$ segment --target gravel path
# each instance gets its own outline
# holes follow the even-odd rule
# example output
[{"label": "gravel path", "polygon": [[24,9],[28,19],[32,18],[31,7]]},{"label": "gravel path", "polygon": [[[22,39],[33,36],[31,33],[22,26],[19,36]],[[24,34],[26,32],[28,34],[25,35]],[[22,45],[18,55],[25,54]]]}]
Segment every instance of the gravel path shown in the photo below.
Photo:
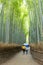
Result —
[{"label": "gravel path", "polygon": [[11,59],[0,65],[40,65],[36,62],[35,61],[32,57],[30,53],[30,52],[26,55],[27,54],[23,55],[22,51],[12,57]]}]

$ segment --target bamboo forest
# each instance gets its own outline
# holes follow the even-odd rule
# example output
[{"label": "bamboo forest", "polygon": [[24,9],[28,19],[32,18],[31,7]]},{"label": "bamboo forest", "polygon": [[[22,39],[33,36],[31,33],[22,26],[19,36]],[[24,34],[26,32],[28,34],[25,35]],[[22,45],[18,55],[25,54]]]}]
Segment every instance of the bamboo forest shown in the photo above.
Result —
[{"label": "bamboo forest", "polygon": [[[24,65],[40,65],[38,64],[43,65],[43,0],[0,0],[0,65],[21,65],[19,64]],[[28,45],[28,49],[27,51],[27,47]],[[26,47],[25,48],[25,49],[22,48]]]}]

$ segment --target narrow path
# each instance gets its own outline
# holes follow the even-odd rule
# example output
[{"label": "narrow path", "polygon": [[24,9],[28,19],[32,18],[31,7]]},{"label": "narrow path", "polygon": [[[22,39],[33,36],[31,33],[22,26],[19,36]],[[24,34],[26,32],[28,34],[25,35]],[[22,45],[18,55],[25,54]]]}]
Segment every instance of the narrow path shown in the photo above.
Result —
[{"label": "narrow path", "polygon": [[1,64],[2,65],[40,65],[36,62],[35,61],[32,57],[30,53],[30,51],[27,55],[25,54],[24,56],[22,52],[20,52],[17,54],[5,63]]}]

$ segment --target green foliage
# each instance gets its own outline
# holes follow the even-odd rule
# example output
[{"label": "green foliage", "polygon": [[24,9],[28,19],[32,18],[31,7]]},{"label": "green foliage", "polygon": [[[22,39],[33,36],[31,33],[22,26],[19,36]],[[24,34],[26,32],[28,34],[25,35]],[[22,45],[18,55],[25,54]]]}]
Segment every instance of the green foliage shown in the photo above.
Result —
[{"label": "green foliage", "polygon": [[[41,20],[43,15],[43,0],[0,0],[0,30],[1,32],[0,32],[0,41],[6,41],[6,42],[8,41],[8,42],[12,42],[12,43],[15,42],[15,43],[24,43],[26,41],[26,36],[27,36],[27,34],[31,34],[29,35],[30,36],[30,41],[32,43],[32,42],[35,42],[35,43],[38,42],[38,39],[39,39],[39,41],[41,41],[41,33],[42,33],[41,26],[40,24],[41,24],[42,20]],[[39,4],[41,4],[40,6]],[[6,41],[6,39],[8,40]],[[40,9],[42,9],[40,10]],[[40,11],[42,11],[40,12]],[[5,37],[4,37],[5,36]],[[4,39],[4,40],[3,39]],[[9,39],[9,40],[8,39]]]}]

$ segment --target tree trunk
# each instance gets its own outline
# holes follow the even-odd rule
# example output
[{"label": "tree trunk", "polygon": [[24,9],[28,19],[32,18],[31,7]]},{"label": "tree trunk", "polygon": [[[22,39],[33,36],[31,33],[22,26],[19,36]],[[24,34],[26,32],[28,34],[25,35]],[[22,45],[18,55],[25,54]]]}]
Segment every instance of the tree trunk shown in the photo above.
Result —
[{"label": "tree trunk", "polygon": [[38,26],[39,20],[37,8],[36,4],[36,0],[34,0],[34,3],[36,15],[36,19],[37,23],[36,21],[37,25],[36,23],[37,31],[37,35],[36,33],[37,37],[37,41],[39,44],[39,31]]},{"label": "tree trunk", "polygon": [[38,0],[39,10],[40,16],[39,14],[40,17],[41,29],[40,28],[41,32],[41,42],[42,40],[42,32],[43,34],[42,29],[42,20],[43,22],[42,17],[42,13],[41,4],[41,0]]}]

